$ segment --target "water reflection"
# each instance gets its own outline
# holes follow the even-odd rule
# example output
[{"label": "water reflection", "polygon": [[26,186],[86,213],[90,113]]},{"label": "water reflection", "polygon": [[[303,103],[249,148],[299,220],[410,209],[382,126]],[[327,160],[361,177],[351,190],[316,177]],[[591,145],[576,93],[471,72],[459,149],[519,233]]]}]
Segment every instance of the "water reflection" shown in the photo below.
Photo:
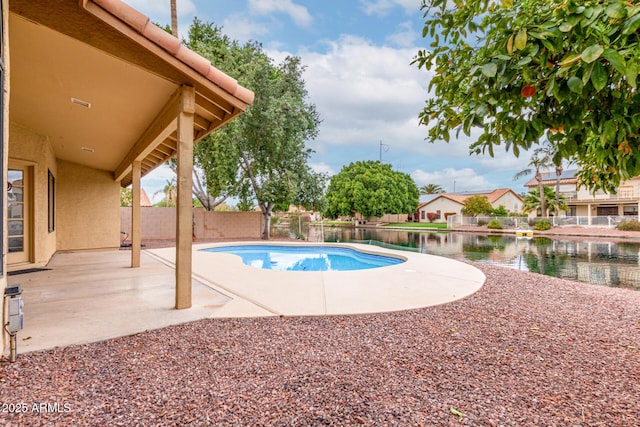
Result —
[{"label": "water reflection", "polygon": [[[371,240],[427,253],[492,264],[600,285],[631,288],[640,290],[640,243],[628,242],[616,243],[610,242],[547,238],[548,237],[520,238],[509,235],[484,235],[472,233],[438,232],[423,232],[369,229],[339,228],[324,228],[325,241]],[[319,230],[311,230],[310,239],[318,239]]]}]

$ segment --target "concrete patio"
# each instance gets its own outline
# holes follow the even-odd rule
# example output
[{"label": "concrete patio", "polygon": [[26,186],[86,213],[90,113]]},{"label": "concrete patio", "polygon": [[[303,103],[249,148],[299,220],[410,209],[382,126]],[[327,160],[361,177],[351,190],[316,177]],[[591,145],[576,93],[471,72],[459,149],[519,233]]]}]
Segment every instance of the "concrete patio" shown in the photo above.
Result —
[{"label": "concrete patio", "polygon": [[[9,285],[20,284],[23,290],[25,327],[18,335],[18,353],[98,341],[205,318],[216,318],[345,314],[395,311],[441,304],[467,296],[477,291],[485,281],[484,274],[470,265],[442,257],[375,248],[375,252],[393,253],[406,259],[405,263],[379,269],[341,272],[292,272],[263,270],[246,266],[235,255],[197,251],[209,244],[194,246],[193,260],[192,308],[180,310],[174,309],[175,299],[175,248],[143,250],[140,268],[130,268],[131,251],[117,251],[62,253],[56,254],[47,266],[47,270],[9,276]],[[367,252],[373,249],[364,245],[354,245]]]},{"label": "concrete patio", "polygon": [[143,253],[140,268],[130,268],[131,253],[127,251],[109,251],[101,252],[63,253],[54,255],[47,267],[51,270],[8,276],[9,285],[20,284],[23,292],[25,318],[23,330],[18,333],[18,353],[91,342],[132,334],[209,317],[241,317],[243,313],[263,316],[271,314],[246,302],[233,299],[196,281],[192,282],[193,307],[185,310],[175,310],[175,270],[170,267]]}]

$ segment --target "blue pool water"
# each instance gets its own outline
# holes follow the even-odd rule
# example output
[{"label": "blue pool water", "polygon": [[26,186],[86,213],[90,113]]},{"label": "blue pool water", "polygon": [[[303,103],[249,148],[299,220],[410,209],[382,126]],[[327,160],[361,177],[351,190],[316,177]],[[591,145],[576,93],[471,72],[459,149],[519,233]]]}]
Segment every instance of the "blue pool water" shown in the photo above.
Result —
[{"label": "blue pool water", "polygon": [[244,264],[253,267],[274,270],[303,271],[344,271],[376,268],[398,264],[405,261],[399,258],[365,253],[349,248],[325,246],[296,246],[274,245],[235,245],[203,249],[208,252],[221,252],[233,254],[241,257]]}]

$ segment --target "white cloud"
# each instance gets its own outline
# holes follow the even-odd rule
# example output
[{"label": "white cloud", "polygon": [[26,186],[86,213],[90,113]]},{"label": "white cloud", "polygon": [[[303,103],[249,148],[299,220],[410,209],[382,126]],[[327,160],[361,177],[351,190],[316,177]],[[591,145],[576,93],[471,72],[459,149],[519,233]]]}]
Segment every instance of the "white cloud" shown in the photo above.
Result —
[{"label": "white cloud", "polygon": [[330,176],[335,175],[336,172],[334,171],[332,167],[327,164],[323,162],[319,162],[321,163],[310,163],[309,165],[314,172],[320,173],[324,173]]},{"label": "white cloud", "polygon": [[417,0],[359,0],[361,7],[365,14],[372,15],[385,16],[393,9],[398,6],[402,7],[407,12],[414,12],[420,9],[420,2]]},{"label": "white cloud", "polygon": [[396,46],[401,47],[413,46],[419,35],[413,28],[412,23],[409,21],[400,24],[396,32],[386,37],[387,41]]},{"label": "white cloud", "polygon": [[[418,114],[428,93],[426,89],[430,74],[409,64],[417,48],[397,49],[385,46],[378,46],[363,38],[352,36],[343,36],[339,40],[328,42],[328,52],[301,52],[299,55],[307,69],[304,75],[311,102],[315,104],[323,122],[318,140],[330,145],[357,145],[370,144],[381,139],[406,147],[415,147],[415,143],[421,143],[426,129],[418,127]],[[283,53],[270,52],[270,57],[283,58]]]},{"label": "white cloud", "polygon": [[455,192],[471,191],[492,189],[496,186],[483,176],[477,174],[476,171],[470,168],[457,169],[451,168],[446,168],[432,172],[427,172],[420,169],[415,170],[411,175],[418,186],[430,184],[434,184],[442,186],[448,192],[453,192],[455,187]]},{"label": "white cloud", "polygon": [[249,0],[248,6],[249,6],[250,13],[257,15],[269,15],[278,12],[289,15],[297,26],[307,28],[311,26],[313,22],[313,18],[306,7],[297,4],[289,0]]},{"label": "white cloud", "polygon": [[252,20],[243,14],[233,14],[226,17],[222,24],[224,34],[228,35],[232,39],[241,41],[256,40],[270,32],[269,25]]}]

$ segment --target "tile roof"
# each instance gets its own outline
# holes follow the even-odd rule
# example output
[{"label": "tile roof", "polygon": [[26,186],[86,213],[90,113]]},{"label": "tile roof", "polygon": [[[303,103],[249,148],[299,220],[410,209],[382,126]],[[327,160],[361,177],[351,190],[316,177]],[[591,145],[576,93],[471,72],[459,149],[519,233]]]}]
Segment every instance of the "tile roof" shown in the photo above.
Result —
[{"label": "tile roof", "polygon": [[180,40],[176,37],[153,24],[148,17],[120,0],[90,0],[108,12],[122,21],[152,42],[157,45],[213,83],[247,104],[252,104],[254,99],[254,93],[250,90],[240,86],[236,80],[213,66],[210,61],[181,44]]},{"label": "tile roof", "polygon": [[489,191],[466,192],[464,193],[445,193],[437,195],[437,197],[420,204],[419,208],[420,207],[427,205],[439,198],[445,198],[463,205],[469,197],[480,195],[487,197],[490,203],[494,203],[502,197],[509,192],[511,192],[517,197],[521,200],[521,197],[511,189],[507,188],[502,188]]},{"label": "tile roof", "polygon": [[[576,174],[579,170],[574,169],[572,170],[563,170],[563,171],[560,177],[560,184],[572,184],[577,183],[577,179]],[[551,172],[546,172],[542,173],[542,182],[555,185],[556,181],[556,175],[555,171]],[[534,177],[528,181],[523,185],[526,187],[534,187],[538,185],[538,181]]]}]

